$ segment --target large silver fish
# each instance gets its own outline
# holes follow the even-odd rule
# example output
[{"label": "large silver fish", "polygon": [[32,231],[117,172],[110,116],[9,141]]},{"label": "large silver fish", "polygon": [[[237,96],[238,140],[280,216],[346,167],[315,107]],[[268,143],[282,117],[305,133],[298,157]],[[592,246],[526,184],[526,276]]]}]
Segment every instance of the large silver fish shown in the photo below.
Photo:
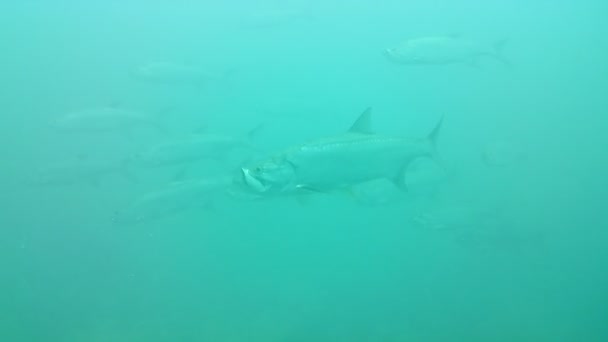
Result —
[{"label": "large silver fish", "polygon": [[367,109],[346,133],[320,139],[294,146],[259,163],[242,168],[236,183],[240,188],[263,197],[267,196],[313,192],[325,193],[348,188],[354,185],[380,178],[390,179],[401,189],[406,189],[404,176],[411,162],[422,157],[433,158],[436,154],[435,146],[441,125],[441,120],[429,135],[423,139],[412,139],[374,134],[371,129],[371,109]]},{"label": "large silver fish", "polygon": [[507,40],[501,40],[492,45],[488,45],[465,39],[453,36],[431,36],[412,39],[403,42],[393,47],[387,48],[384,52],[385,56],[391,61],[397,64],[414,65],[430,65],[461,64],[477,65],[479,59],[483,57],[487,57],[495,59],[505,64],[510,65],[504,56],[502,50]]},{"label": "large silver fish", "polygon": [[164,188],[154,192],[147,193],[136,199],[127,207],[114,213],[112,220],[114,224],[134,224],[151,221],[174,215],[194,207],[205,207],[211,205],[227,188],[231,184],[231,178],[198,179],[171,183]]}]

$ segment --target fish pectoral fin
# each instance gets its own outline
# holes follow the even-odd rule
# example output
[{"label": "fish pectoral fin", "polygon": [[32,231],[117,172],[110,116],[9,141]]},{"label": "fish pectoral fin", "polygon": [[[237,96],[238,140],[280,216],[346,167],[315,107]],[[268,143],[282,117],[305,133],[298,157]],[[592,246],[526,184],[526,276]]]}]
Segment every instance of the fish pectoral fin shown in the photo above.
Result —
[{"label": "fish pectoral fin", "polygon": [[310,193],[320,193],[325,194],[326,192],[315,188],[307,185],[302,184],[300,185],[296,185],[296,189],[304,191]]},{"label": "fish pectoral fin", "polygon": [[407,183],[407,173],[411,163],[404,165],[394,178],[393,177],[392,181],[398,189],[399,189],[403,192],[409,192],[408,186]]},{"label": "fish pectoral fin", "polygon": [[295,198],[299,205],[303,206],[307,206],[311,204],[311,199],[314,195],[319,194],[323,194],[327,193],[318,189],[305,185],[297,185],[296,188],[298,191],[295,196]]}]

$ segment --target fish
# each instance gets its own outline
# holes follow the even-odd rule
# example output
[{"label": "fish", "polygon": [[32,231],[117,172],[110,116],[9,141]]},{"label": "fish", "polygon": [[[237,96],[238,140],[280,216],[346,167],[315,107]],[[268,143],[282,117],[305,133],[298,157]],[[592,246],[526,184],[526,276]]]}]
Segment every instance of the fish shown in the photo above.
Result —
[{"label": "fish", "polygon": [[442,118],[428,136],[422,139],[413,139],[375,134],[371,128],[371,108],[367,108],[346,133],[318,139],[293,146],[260,161],[243,167],[235,178],[235,186],[263,197],[282,195],[295,195],[305,193],[330,193],[336,191],[348,191],[353,185],[380,178],[390,179],[400,190],[407,191],[405,177],[409,164],[420,158],[436,158],[436,143],[443,120]]},{"label": "fish", "polygon": [[133,78],[139,81],[151,83],[177,85],[188,85],[203,86],[211,82],[217,81],[225,79],[232,74],[232,69],[221,73],[214,73],[197,66],[165,62],[152,62],[137,67],[132,70],[131,74]]},{"label": "fish", "polygon": [[368,206],[385,206],[401,202],[413,195],[418,199],[435,195],[447,179],[446,171],[442,163],[430,159],[418,158],[410,163],[407,168],[407,172],[403,181],[407,189],[407,193],[405,193],[395,185],[395,181],[384,178],[375,179],[361,183],[353,185],[347,194],[358,203]]},{"label": "fish", "polygon": [[63,186],[79,184],[90,184],[97,187],[102,179],[115,175],[119,175],[131,182],[136,181],[136,177],[133,176],[124,161],[114,162],[80,160],[75,162],[69,162],[53,164],[42,167],[32,173],[27,181],[28,184],[39,186]]},{"label": "fish", "polygon": [[491,199],[483,202],[461,199],[449,199],[430,204],[418,211],[411,217],[413,226],[432,234],[439,234],[466,248],[496,252],[500,250],[505,251],[520,251],[525,248],[536,248],[543,243],[544,236],[543,232],[518,223],[512,209],[502,204],[492,203]]},{"label": "fish", "polygon": [[510,67],[510,62],[504,57],[503,50],[507,41],[504,39],[498,41],[492,45],[488,45],[455,36],[430,36],[407,40],[393,47],[389,47],[383,51],[388,60],[396,64],[409,65],[436,65],[459,64],[466,64],[477,67],[479,58],[486,57],[492,58]]},{"label": "fish", "polygon": [[201,133],[193,134],[187,138],[170,141],[154,145],[133,155],[130,159],[131,164],[142,167],[156,167],[189,164],[205,159],[212,159],[221,160],[225,158],[230,154],[238,150],[251,151],[255,150],[253,142],[262,126],[262,124],[249,131],[245,136],[235,136],[216,134],[205,134]]},{"label": "fish", "polygon": [[231,183],[231,177],[217,177],[219,178],[197,179],[177,182],[173,182],[161,189],[141,195],[128,205],[125,209],[116,211],[112,216],[111,220],[114,224],[121,225],[129,225],[152,221],[172,216],[195,207],[204,208],[211,208],[214,202],[218,199]]},{"label": "fish", "polygon": [[122,131],[129,131],[137,127],[151,127],[157,130],[165,132],[165,128],[154,116],[145,114],[141,112],[127,109],[116,106],[108,106],[104,107],[85,109],[68,113],[59,117],[55,118],[50,122],[50,126],[58,132],[79,133],[100,133]]}]

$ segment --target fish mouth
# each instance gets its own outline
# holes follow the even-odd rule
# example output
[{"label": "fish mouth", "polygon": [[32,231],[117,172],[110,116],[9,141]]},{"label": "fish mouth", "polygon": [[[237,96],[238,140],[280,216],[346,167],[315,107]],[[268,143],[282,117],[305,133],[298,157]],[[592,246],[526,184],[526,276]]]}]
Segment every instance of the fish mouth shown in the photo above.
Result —
[{"label": "fish mouth", "polygon": [[245,168],[241,169],[244,182],[252,189],[256,191],[257,192],[266,192],[269,188],[269,186],[265,185],[259,180],[252,175],[250,170]]}]

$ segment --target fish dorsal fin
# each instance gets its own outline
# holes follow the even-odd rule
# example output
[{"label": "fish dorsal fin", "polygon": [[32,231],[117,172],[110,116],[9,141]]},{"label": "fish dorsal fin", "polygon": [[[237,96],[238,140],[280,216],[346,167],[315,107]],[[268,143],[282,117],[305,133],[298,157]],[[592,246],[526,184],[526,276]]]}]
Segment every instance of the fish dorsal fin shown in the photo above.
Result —
[{"label": "fish dorsal fin", "polygon": [[358,118],[350,128],[347,132],[352,133],[373,134],[371,127],[371,114],[372,110],[369,106]]}]

